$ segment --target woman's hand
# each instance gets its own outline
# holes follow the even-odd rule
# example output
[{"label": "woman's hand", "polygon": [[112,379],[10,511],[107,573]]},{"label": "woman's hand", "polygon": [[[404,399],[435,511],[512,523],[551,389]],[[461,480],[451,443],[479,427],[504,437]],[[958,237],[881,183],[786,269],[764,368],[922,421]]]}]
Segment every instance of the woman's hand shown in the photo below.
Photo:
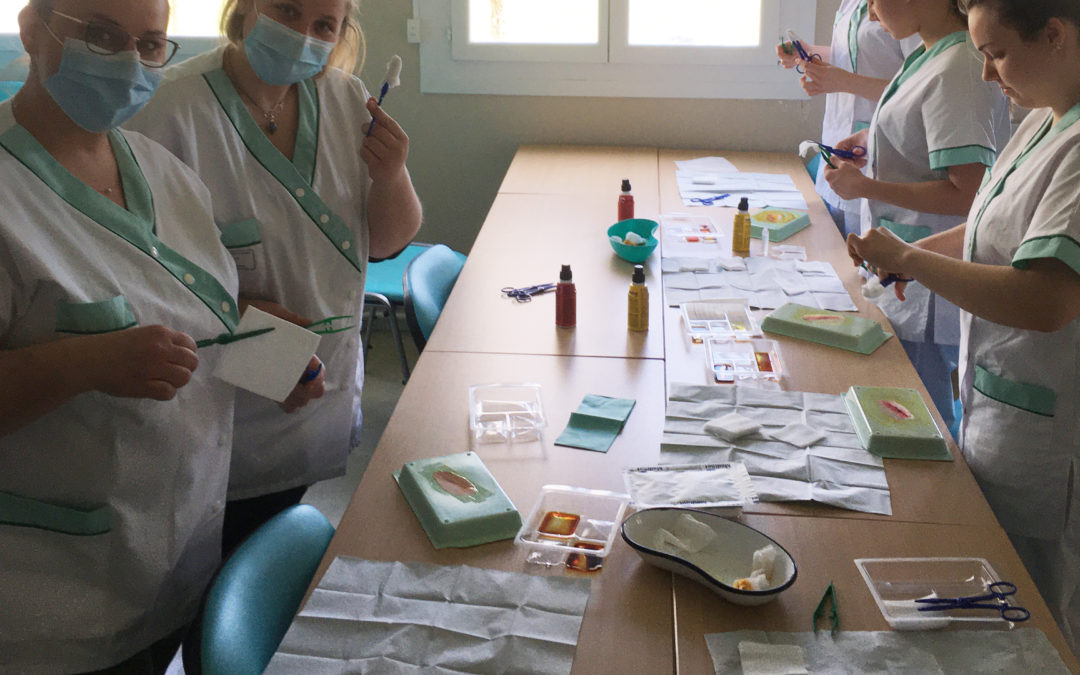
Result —
[{"label": "woman's hand", "polygon": [[[776,53],[781,65],[786,69],[793,69],[799,62],[799,54],[790,42],[783,41],[776,45]],[[790,53],[784,48],[790,49]]]},{"label": "woman's hand", "polygon": [[813,61],[809,62],[799,61],[805,73],[800,79],[800,83],[804,90],[809,96],[848,91],[850,90],[852,73],[843,69],[824,62]]},{"label": "woman's hand", "polygon": [[310,401],[320,398],[325,392],[325,371],[320,360],[314,355],[306,368],[304,374],[284,402],[279,403],[279,407],[286,413],[292,413],[307,405]]},{"label": "woman's hand", "polygon": [[[856,146],[867,148],[869,129],[863,129],[841,140],[834,145],[835,149],[853,152]],[[866,166],[868,158],[864,155],[847,161],[851,162],[860,169]]]},{"label": "woman's hand", "polygon": [[[875,227],[862,236],[850,234],[847,240],[848,253],[857,266],[864,264],[883,281],[891,274],[907,277],[904,271],[907,257],[914,247],[901,239],[887,228]],[[896,281],[894,285],[894,293],[899,300],[906,300],[904,291],[908,282]]]},{"label": "woman's hand", "polygon": [[825,166],[824,171],[824,176],[835,193],[843,199],[857,199],[867,196],[867,189],[870,179],[862,173],[856,162],[841,159],[833,155],[832,160],[836,168]]},{"label": "woman's hand", "polygon": [[102,334],[89,338],[87,363],[91,365],[91,388],[115,397],[144,398],[167,401],[175,397],[178,390],[189,382],[199,363],[195,341],[188,335],[161,325],[151,325]]},{"label": "woman's hand", "polygon": [[401,127],[379,106],[374,98],[369,98],[366,106],[374,120],[364,127],[365,133],[374,123],[374,127],[369,135],[364,138],[360,151],[360,157],[367,166],[371,179],[376,182],[393,180],[399,178],[403,175],[409,148],[409,139]]}]

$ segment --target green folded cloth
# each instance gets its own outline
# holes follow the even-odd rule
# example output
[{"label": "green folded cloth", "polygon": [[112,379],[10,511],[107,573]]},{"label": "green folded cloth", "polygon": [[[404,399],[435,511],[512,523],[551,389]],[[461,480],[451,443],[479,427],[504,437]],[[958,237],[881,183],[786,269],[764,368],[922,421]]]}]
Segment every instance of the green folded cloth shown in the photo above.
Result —
[{"label": "green folded cloth", "polygon": [[577,411],[572,413],[565,429],[554,444],[602,452],[607,452],[618,434],[620,433],[636,402],[634,399],[623,399],[589,394],[584,398]]}]

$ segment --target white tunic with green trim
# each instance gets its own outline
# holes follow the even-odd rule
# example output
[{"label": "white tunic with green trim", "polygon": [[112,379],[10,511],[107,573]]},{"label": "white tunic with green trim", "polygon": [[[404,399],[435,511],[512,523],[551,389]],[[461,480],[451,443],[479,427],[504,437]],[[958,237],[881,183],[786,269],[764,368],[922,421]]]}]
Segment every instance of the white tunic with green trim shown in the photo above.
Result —
[{"label": "white tunic with green trim", "polygon": [[[921,47],[911,54],[885,91],[872,120],[869,135],[870,177],[887,182],[912,183],[947,180],[949,167],[973,163],[991,166],[997,153],[1008,141],[1010,130],[1007,102],[998,85],[981,80],[982,63],[965,30],[959,31],[940,39],[931,49]],[[878,301],[902,340],[955,345],[959,343],[959,314],[954,305],[931,295],[922,285],[915,283],[907,285],[907,300],[902,302],[887,292]],[[864,200],[861,229],[865,232],[871,227],[886,226],[909,243],[963,223],[964,217],[919,212],[875,200]],[[934,310],[934,332],[929,336],[926,328],[932,302]]]},{"label": "white tunic with green trim", "polygon": [[285,415],[274,401],[241,391],[237,394],[235,435],[228,498],[244,499],[309,484],[345,473],[347,456],[360,426],[360,400],[363,372],[359,333],[368,250],[366,200],[370,183],[366,166],[359,157],[363,126],[370,118],[364,106],[369,94],[360,80],[333,68],[322,78],[298,84],[300,120],[293,161],[281,154],[258,127],[222,68],[222,47],[174,66],[152,101],[129,125],[165,145],[197,172],[213,193],[214,217],[237,264],[241,295],[270,300],[313,320],[345,315],[352,329],[324,336],[317,353],[325,365],[326,394],[295,413]]},{"label": "white tunic with green trim", "polygon": [[[218,564],[233,414],[233,388],[211,376],[218,354],[212,346],[199,351],[199,368],[171,402],[114,397],[98,392],[83,393],[25,427],[0,438],[0,672],[68,672],[102,668],[118,663],[191,620]],[[9,101],[0,110],[0,349],[16,349],[74,336],[160,323],[200,340],[231,331],[237,323],[234,263],[218,240],[205,187],[192,172],[162,148],[139,134],[111,132],[110,137],[119,165],[128,207],[126,211],[69,174],[13,118]]]},{"label": "white tunic with green trim", "polygon": [[[830,53],[831,65],[871,78],[890,79],[898,72],[906,57],[922,44],[917,34],[899,42],[885,32],[879,23],[868,19],[868,0],[843,0],[835,16]],[[833,145],[854,133],[868,127],[877,102],[845,92],[834,92],[825,95],[825,111],[822,128],[822,143]],[[861,208],[860,200],[842,200],[831,188],[822,175],[825,165],[822,161],[815,184],[821,197],[835,208],[853,212],[857,219]]]},{"label": "white tunic with green trim", "polygon": [[[1080,319],[1052,333],[1005,327],[962,311],[960,379],[964,415],[960,443],[966,459],[1002,526],[1011,534],[1046,541],[1058,563],[1037,572],[1038,563],[1024,560],[1038,583],[1040,575],[1052,577],[1039,588],[1073,640],[1074,648],[1080,647]],[[1028,115],[984,182],[970,212],[965,239],[965,259],[980,263],[1026,268],[1035,259],[1055,258],[1080,273],[1080,104],[1055,125],[1049,110],[1037,110]]]}]

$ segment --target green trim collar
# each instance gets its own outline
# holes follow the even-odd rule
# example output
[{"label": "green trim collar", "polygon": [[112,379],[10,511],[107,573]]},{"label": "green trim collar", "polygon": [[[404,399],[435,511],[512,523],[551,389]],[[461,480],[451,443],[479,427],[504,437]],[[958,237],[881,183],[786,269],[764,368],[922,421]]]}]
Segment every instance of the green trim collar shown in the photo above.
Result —
[{"label": "green trim collar", "polygon": [[290,194],[311,220],[339,252],[362,275],[364,267],[357,254],[353,233],[318,195],[312,186],[316,158],[315,153],[318,128],[317,88],[313,80],[302,81],[300,88],[300,125],[292,163],[274,146],[255,122],[226,73],[220,68],[203,74],[205,80],[250,153]]},{"label": "green trim collar", "polygon": [[25,166],[66,202],[74,208],[155,260],[186,288],[197,296],[226,327],[231,333],[237,325],[238,313],[234,299],[213,275],[166,246],[155,234],[152,194],[124,136],[114,129],[108,133],[122,176],[129,209],[122,208],[78,179],[53,158],[25,128],[16,124],[0,136],[0,145]]},{"label": "green trim collar", "polygon": [[[979,227],[986,211],[991,202],[1003,192],[1007,179],[1040,147],[1065,131],[1080,119],[1080,102],[1071,108],[1057,124],[1053,124],[1053,116],[1049,115],[1037,132],[1032,136],[1027,145],[989,190],[987,195],[973,221],[968,224],[972,227],[972,234],[966,253],[966,260],[974,260],[974,255]],[[985,179],[977,194],[983,194],[990,182]]]}]

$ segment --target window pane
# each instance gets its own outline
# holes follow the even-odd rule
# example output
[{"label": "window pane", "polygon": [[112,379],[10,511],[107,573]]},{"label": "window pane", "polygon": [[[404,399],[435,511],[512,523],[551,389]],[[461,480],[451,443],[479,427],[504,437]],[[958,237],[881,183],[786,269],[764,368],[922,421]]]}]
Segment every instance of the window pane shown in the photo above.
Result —
[{"label": "window pane", "polygon": [[758,46],[761,27],[761,0],[629,0],[629,45],[636,46],[750,47]]},{"label": "window pane", "polygon": [[470,43],[561,44],[597,44],[599,40],[599,16],[597,0],[548,0],[542,3],[535,0],[469,0],[469,25]]},{"label": "window pane", "polygon": [[215,37],[219,35],[218,24],[220,10],[223,0],[174,0],[171,4],[172,11],[168,28],[169,36],[208,37]]}]

